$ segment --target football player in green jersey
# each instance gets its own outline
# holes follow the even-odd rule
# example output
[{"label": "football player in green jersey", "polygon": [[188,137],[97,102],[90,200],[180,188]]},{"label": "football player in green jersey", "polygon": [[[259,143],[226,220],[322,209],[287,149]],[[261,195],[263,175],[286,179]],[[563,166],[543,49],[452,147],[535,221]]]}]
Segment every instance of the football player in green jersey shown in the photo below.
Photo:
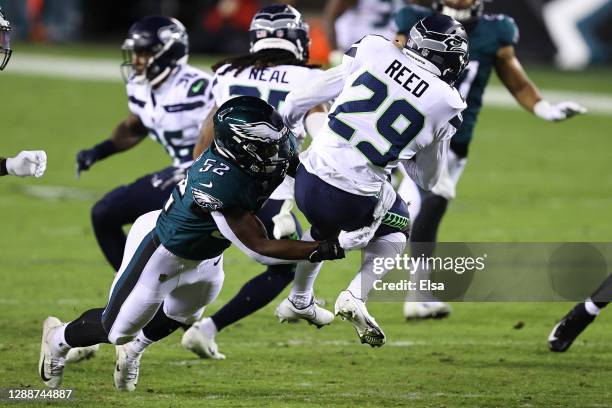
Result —
[{"label": "football player in green jersey", "polygon": [[163,210],[150,212],[138,218],[129,232],[122,264],[113,283],[106,307],[88,310],[76,319],[66,324],[52,316],[44,321],[39,367],[40,377],[48,387],[56,388],[61,385],[66,355],[72,347],[86,347],[101,343],[116,344],[117,362],[114,374],[116,389],[134,391],[137,382],[141,354],[147,346],[167,336],[183,324],[191,324],[200,316],[205,306],[215,299],[223,283],[223,252],[233,243],[250,256],[265,264],[291,263],[300,260],[317,261],[344,258],[344,251],[337,238],[325,241],[307,242],[287,239],[269,240],[263,227],[254,214],[281,182],[292,164],[296,166],[292,135],[277,112],[263,100],[254,97],[244,96],[229,100],[220,107],[214,117],[214,144],[197,158],[184,180],[177,185]]},{"label": "football player in green jersey", "polygon": [[[446,14],[461,22],[468,31],[470,62],[462,77],[454,84],[467,103],[467,108],[463,113],[463,124],[451,140],[447,167],[432,191],[419,193],[412,180],[405,177],[399,192],[405,201],[414,203],[410,209],[419,214],[412,213],[411,252],[431,257],[434,245],[429,244],[421,245],[417,243],[435,243],[438,229],[449,202],[455,197],[456,185],[466,165],[469,148],[478,116],[483,102],[483,94],[493,69],[511,94],[524,109],[547,121],[561,121],[586,112],[585,108],[574,102],[563,102],[554,104],[544,100],[535,84],[529,79],[516,56],[514,47],[519,40],[519,32],[516,24],[511,17],[501,14],[494,15],[484,14],[484,0],[433,0],[431,8],[414,5],[409,5],[398,12],[395,18],[398,29],[396,40],[404,44],[413,25],[421,19],[434,13]],[[419,301],[405,303],[404,314],[407,319],[446,317],[450,312],[450,306],[425,294]],[[426,279],[430,271],[420,270],[417,279]]]}]

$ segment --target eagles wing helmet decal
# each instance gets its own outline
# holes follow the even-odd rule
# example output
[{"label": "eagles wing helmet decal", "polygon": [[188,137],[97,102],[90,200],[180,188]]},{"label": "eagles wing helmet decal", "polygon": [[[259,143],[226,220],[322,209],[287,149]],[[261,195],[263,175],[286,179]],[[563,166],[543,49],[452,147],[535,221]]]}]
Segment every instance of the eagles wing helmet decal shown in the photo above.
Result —
[{"label": "eagles wing helmet decal", "polygon": [[229,125],[233,132],[246,139],[267,142],[271,140],[279,140],[284,137],[288,130],[286,127],[279,131],[268,123],[264,122],[254,122],[252,123],[238,124],[230,123]]},{"label": "eagles wing helmet decal", "polygon": [[216,198],[196,188],[192,188],[192,193],[194,201],[201,207],[207,209],[211,209],[209,210],[215,211],[219,209],[223,206],[222,202]]}]

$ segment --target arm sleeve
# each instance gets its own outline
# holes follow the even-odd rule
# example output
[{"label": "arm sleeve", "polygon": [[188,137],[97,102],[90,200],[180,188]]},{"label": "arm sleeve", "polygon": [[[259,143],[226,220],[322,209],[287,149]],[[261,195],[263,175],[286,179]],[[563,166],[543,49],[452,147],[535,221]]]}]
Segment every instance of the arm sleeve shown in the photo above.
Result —
[{"label": "arm sleeve", "polygon": [[297,262],[295,261],[278,259],[265,256],[253,251],[240,241],[230,228],[223,214],[218,211],[212,211],[211,214],[219,230],[225,238],[229,240],[245,254],[256,261],[265,265],[289,264]]},{"label": "arm sleeve", "polygon": [[301,122],[306,112],[315,106],[333,99],[337,97],[343,89],[346,78],[351,71],[354,59],[352,56],[345,54],[342,64],[338,66],[325,71],[311,82],[305,87],[293,91],[288,94],[280,111],[281,115],[285,118],[287,125],[293,129],[297,124]]},{"label": "arm sleeve", "polygon": [[515,46],[519,41],[519,30],[514,19],[508,16],[502,15],[500,19],[499,27],[500,43],[502,47],[507,46]]},{"label": "arm sleeve", "polygon": [[456,130],[452,125],[447,124],[437,132],[434,142],[420,150],[412,159],[402,161],[403,166],[410,177],[423,189],[429,191],[435,186],[440,176],[442,169],[446,164],[448,150],[450,143],[450,139]]}]

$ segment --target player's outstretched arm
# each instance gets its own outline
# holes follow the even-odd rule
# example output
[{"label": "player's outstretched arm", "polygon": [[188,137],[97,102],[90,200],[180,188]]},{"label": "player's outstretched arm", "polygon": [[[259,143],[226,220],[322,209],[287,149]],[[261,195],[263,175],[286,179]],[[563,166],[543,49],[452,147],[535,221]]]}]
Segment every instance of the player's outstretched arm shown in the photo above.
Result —
[{"label": "player's outstretched arm", "polygon": [[130,114],[127,119],[120,123],[114,130],[110,138],[98,144],[92,148],[79,151],[76,156],[77,172],[78,177],[82,171],[87,170],[96,162],[116,153],[130,149],[142,141],[148,135],[148,130],[141,121],[140,117],[134,114]]},{"label": "player's outstretched arm", "polygon": [[586,113],[587,109],[575,102],[569,101],[553,104],[543,99],[537,87],[528,77],[517,57],[513,46],[507,46],[499,49],[496,62],[496,71],[500,79],[504,84],[520,105],[537,116],[548,121],[560,121],[565,120],[573,116]]},{"label": "player's outstretched arm", "polygon": [[275,240],[268,239],[265,229],[259,219],[252,213],[242,209],[237,208],[227,210],[210,212],[222,234],[247,255],[263,264],[270,264],[293,263],[297,260],[307,260],[314,262],[344,258],[344,252],[337,240],[318,241],[310,242],[285,239]]},{"label": "player's outstretched arm", "polygon": [[0,158],[0,176],[12,175],[22,177],[30,176],[41,177],[46,170],[47,158],[45,151],[40,150],[38,151],[23,151],[13,158]]},{"label": "player's outstretched arm", "polygon": [[202,153],[210,147],[214,138],[214,123],[213,121],[214,115],[218,109],[218,105],[214,104],[205,120],[204,121],[201,128],[198,140],[194,148],[193,152],[193,156],[194,160],[198,158]]}]

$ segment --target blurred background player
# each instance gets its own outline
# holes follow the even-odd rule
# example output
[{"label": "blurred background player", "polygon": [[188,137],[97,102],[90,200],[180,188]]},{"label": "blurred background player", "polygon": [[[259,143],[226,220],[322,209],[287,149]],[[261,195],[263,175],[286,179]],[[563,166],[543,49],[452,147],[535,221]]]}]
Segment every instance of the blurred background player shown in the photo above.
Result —
[{"label": "blurred background player", "polygon": [[600,313],[603,308],[607,306],[612,298],[612,275],[610,275],[590,297],[583,302],[577,304],[552,330],[548,339],[549,350],[556,352],[565,352],[572,345],[574,341],[596,317]]},{"label": "blurred background player", "polygon": [[[6,158],[0,157],[0,176],[12,175],[22,177],[31,176],[40,177],[45,173],[47,159],[45,151],[23,151],[13,158]],[[12,54],[12,50],[10,46],[10,34],[11,28],[10,23],[5,17],[0,7],[0,52],[3,56],[0,62],[0,70],[4,70],[9,61]]]},{"label": "blurred background player", "polygon": [[282,181],[295,158],[293,135],[284,124],[282,118],[270,105],[258,98],[246,96],[232,99],[221,105],[214,118],[214,144],[194,162],[186,178],[176,185],[163,210],[153,211],[139,217],[130,230],[123,262],[111,287],[108,304],[103,308],[90,309],[66,325],[53,316],[44,321],[38,373],[47,387],[57,388],[62,384],[66,354],[73,347],[88,347],[101,343],[115,343],[117,359],[114,374],[115,388],[133,392],[138,382],[140,359],[147,346],[166,337],[183,324],[192,323],[217,296],[224,282],[223,253],[232,243],[250,256],[267,263],[284,263],[301,260],[313,262],[344,258],[344,252],[336,238],[322,242],[307,242],[295,240],[269,240],[255,213]]},{"label": "blurred background player", "polygon": [[340,65],[344,53],[353,44],[366,35],[371,34],[381,35],[390,40],[395,36],[396,28],[393,19],[394,13],[406,2],[402,0],[328,0],[323,13],[323,21],[329,46],[331,50],[329,58],[331,66]]},{"label": "blurred background player", "polygon": [[[209,114],[213,115],[217,108],[227,100],[242,95],[260,97],[277,109],[290,91],[310,82],[323,72],[317,66],[308,64],[309,46],[309,28],[299,11],[288,5],[272,5],[261,9],[253,17],[250,28],[250,54],[227,59],[213,66],[215,73],[211,90],[215,103]],[[268,266],[266,271],[247,282],[231,300],[214,314],[193,325],[183,336],[183,345],[203,358],[224,359],[224,355],[219,352],[215,340],[216,334],[224,328],[253,313],[269,303],[294,279],[295,264]],[[291,213],[293,198],[293,182],[288,177],[257,213],[258,218],[263,222],[269,236],[277,238],[290,237],[297,239],[302,235],[298,219]],[[322,106],[314,108],[305,120],[310,135],[320,127],[325,119]],[[195,157],[203,151],[206,141],[202,140],[196,148]],[[300,129],[297,135],[301,145],[304,135],[304,130]]]},{"label": "blurred background player", "polygon": [[[467,35],[460,23],[445,15],[432,15],[418,22],[410,32],[408,44],[403,48],[396,42],[374,35],[368,35],[356,43],[346,52],[341,65],[327,71],[319,79],[288,95],[283,110],[287,124],[298,123],[309,108],[324,101],[335,99],[325,126],[315,136],[311,145],[301,156],[296,178],[296,202],[312,226],[310,233],[313,239],[333,237],[341,230],[354,231],[380,219],[380,229],[373,223],[371,239],[363,249],[361,268],[346,290],[341,292],[335,302],[335,313],[352,323],[361,341],[372,346],[383,346],[386,335],[368,312],[365,303],[375,281],[382,279],[389,270],[386,263],[378,270],[374,269],[375,259],[393,259],[404,252],[409,224],[408,208],[387,180],[393,170],[401,163],[413,179],[424,189],[430,189],[437,181],[445,163],[450,138],[461,125],[461,112],[466,106],[453,84],[469,62]],[[307,265],[301,262],[298,266],[290,295],[277,308],[278,319],[302,318],[320,325],[330,323],[334,316],[328,311],[320,310],[313,314],[313,285],[321,265]],[[383,214],[377,213],[378,202],[388,201],[390,196],[390,204],[383,204]]]},{"label": "blurred background player", "polygon": [[148,135],[162,145],[172,160],[172,165],[154,173],[145,175],[127,186],[121,186],[108,193],[92,207],[91,215],[94,232],[104,255],[116,272],[120,267],[126,240],[122,227],[133,222],[142,214],[161,208],[177,182],[184,178],[186,169],[193,163],[192,155],[202,120],[208,113],[212,101],[210,91],[211,75],[188,65],[188,35],[183,25],[177,19],[161,16],[153,16],[144,18],[133,24],[123,45],[124,59],[123,66],[127,82],[126,86],[130,115],[116,127],[110,138],[90,149],[80,151],[77,155],[77,174],[90,168],[94,163],[114,154],[130,149],[139,143]]},{"label": "blurred background player", "polygon": [[4,69],[8,63],[12,54],[12,50],[10,46],[10,34],[11,28],[10,23],[5,17],[0,6],[0,54],[4,55],[0,61],[0,70]]},{"label": "blurred background player", "polygon": [[[528,111],[547,121],[561,121],[586,112],[585,108],[573,102],[551,103],[543,99],[538,89],[529,79],[516,56],[514,48],[519,39],[519,31],[513,19],[505,15],[483,15],[484,4],[483,0],[439,0],[432,2],[431,8],[409,5],[399,11],[395,18],[398,29],[397,40],[405,43],[411,28],[418,20],[435,13],[446,14],[462,22],[468,32],[470,48],[470,62],[465,72],[455,85],[467,103],[467,108],[463,113],[463,124],[451,140],[447,168],[443,170],[439,181],[430,192],[418,192],[410,178],[405,176],[399,191],[405,201],[412,202],[421,200],[420,212],[411,215],[413,219],[410,241],[413,256],[431,256],[436,242],[438,228],[449,203],[455,196],[457,183],[466,165],[470,142],[483,101],[483,94],[493,68],[502,82],[520,105]],[[440,302],[426,294],[419,294],[417,301],[404,303],[404,314],[407,319],[447,317],[451,310],[448,304]],[[416,274],[416,280],[427,279],[430,271],[421,269]]]}]

